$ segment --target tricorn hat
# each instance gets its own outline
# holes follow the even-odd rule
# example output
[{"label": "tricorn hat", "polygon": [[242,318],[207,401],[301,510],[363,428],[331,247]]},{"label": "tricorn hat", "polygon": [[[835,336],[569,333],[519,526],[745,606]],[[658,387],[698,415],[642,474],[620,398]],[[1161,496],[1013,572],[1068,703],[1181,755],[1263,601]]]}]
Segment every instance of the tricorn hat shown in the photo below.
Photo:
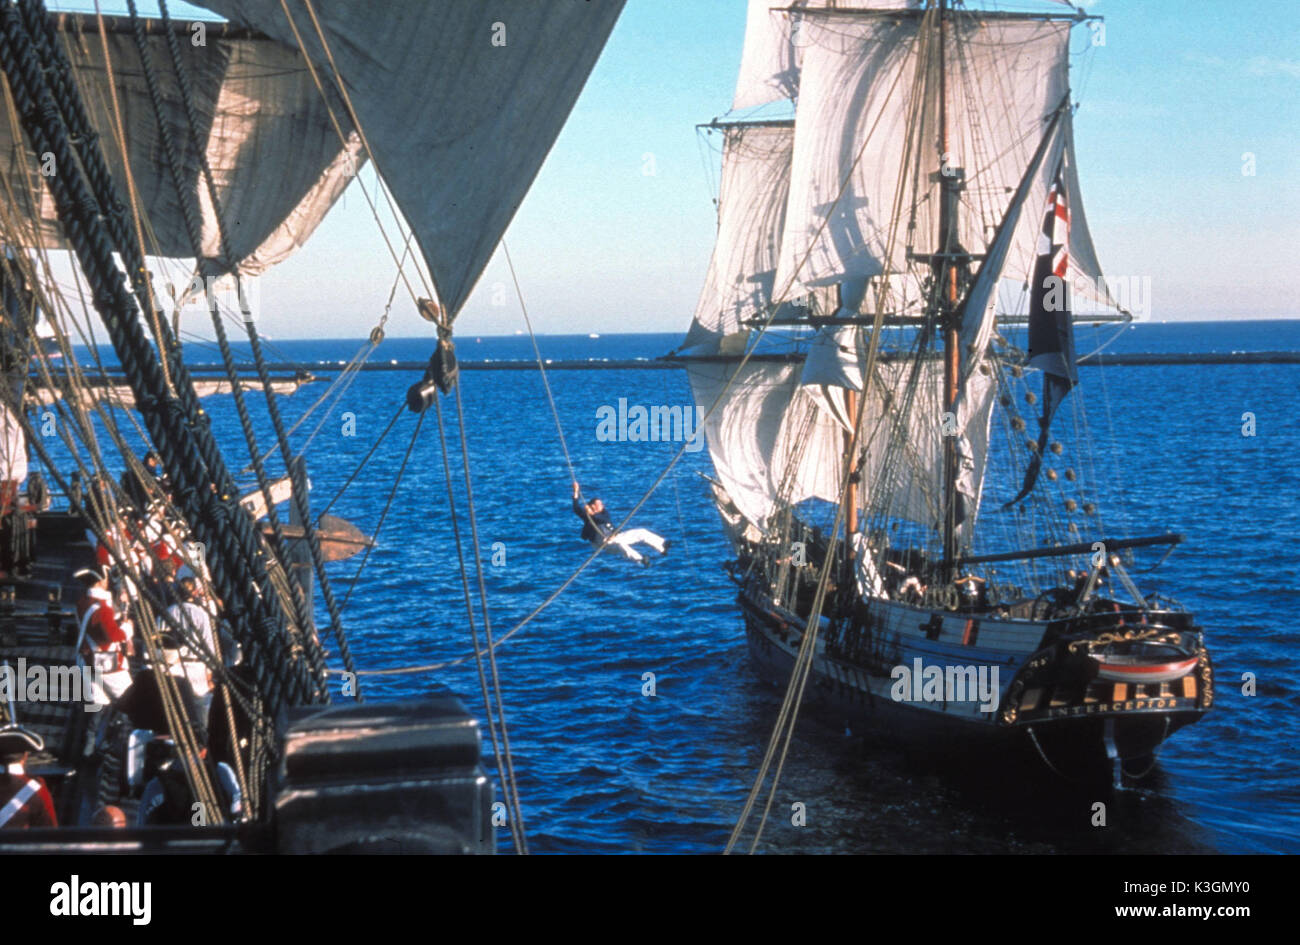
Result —
[{"label": "tricorn hat", "polygon": [[33,751],[40,751],[44,749],[45,745],[44,739],[38,734],[20,725],[12,724],[0,727],[0,756],[18,755]]}]

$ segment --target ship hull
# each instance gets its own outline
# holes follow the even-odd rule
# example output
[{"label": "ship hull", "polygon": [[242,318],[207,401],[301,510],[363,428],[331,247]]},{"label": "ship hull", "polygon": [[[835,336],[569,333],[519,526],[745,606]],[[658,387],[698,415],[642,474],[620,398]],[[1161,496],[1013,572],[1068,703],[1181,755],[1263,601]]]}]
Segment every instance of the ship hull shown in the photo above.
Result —
[{"label": "ship hull", "polygon": [[[893,742],[910,751],[954,760],[993,755],[1032,763],[1073,780],[1112,780],[1145,776],[1165,738],[1201,717],[1212,699],[1208,656],[1200,649],[1195,667],[1182,679],[1149,684],[1144,692],[1132,683],[1116,685],[1096,674],[1081,687],[1067,675],[1077,668],[1052,657],[1061,646],[1043,642],[1063,629],[1041,621],[989,621],[958,613],[928,611],[886,600],[868,603],[875,646],[871,653],[847,659],[819,638],[805,690],[805,699],[826,722],[847,727],[852,733]],[[751,586],[740,593],[751,660],[760,677],[783,688],[790,680],[807,623]],[[938,670],[947,678],[952,667],[956,679],[975,683],[963,692],[936,683]],[[957,634],[969,641],[972,622],[993,645],[956,642]],[[820,636],[835,638],[836,624],[823,618]]]}]

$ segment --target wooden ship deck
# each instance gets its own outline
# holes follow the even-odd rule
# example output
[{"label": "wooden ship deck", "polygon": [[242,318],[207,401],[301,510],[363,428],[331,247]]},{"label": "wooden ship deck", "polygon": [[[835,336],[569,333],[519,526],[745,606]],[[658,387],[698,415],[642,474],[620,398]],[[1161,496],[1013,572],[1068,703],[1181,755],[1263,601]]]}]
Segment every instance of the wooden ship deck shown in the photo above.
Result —
[{"label": "wooden ship deck", "polygon": [[[75,605],[80,590],[72,576],[79,569],[95,565],[94,550],[86,538],[87,523],[80,514],[66,510],[37,513],[33,532],[35,555],[25,577],[8,575],[0,579],[0,663],[8,663],[17,674],[19,667],[45,666],[46,671],[76,668],[77,619]],[[42,736],[47,748],[29,759],[28,771],[45,779],[56,799],[56,807],[61,823],[75,820],[76,766],[85,741],[88,720],[95,717],[80,703],[40,700],[7,705],[1,711]]]}]

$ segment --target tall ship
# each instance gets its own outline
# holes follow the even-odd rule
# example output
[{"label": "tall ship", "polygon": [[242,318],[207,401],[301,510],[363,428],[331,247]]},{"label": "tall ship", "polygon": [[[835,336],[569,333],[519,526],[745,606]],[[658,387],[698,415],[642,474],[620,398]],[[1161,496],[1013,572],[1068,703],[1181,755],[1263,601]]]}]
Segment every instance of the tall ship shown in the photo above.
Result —
[{"label": "tall ship", "polygon": [[752,2],[732,114],[748,116],[701,126],[723,140],[717,240],[696,314],[675,357],[685,363],[715,471],[711,492],[736,556],[726,565],[734,579],[753,661],[761,674],[787,688],[787,709],[812,701],[829,720],[926,750],[986,759],[1021,754],[1068,778],[1123,780],[1147,774],[1164,739],[1207,713],[1213,702],[1212,663],[1195,617],[1172,600],[1137,586],[1138,566],[1157,565],[1183,538],[1155,527],[1122,529],[1113,474],[1153,475],[1135,456],[1105,456],[1094,446],[1083,402],[1091,375],[1076,352],[1076,323],[1125,326],[1131,318],[1115,285],[1103,278],[1082,204],[1073,128],[1070,46],[1088,48],[1102,24],[1067,2],[1018,3],[983,10],[954,1]]},{"label": "tall ship", "polygon": [[[390,412],[436,420],[446,461],[445,410],[464,438],[454,340],[455,320],[553,144],[619,16],[623,2],[248,0],[205,1],[211,21],[141,16],[131,0],[122,15],[52,13],[38,0],[0,0],[0,71],[5,99],[0,131],[0,356],[5,374],[0,405],[0,752],[6,765],[0,841],[2,851],[492,852],[507,828],[516,849],[526,851],[488,620],[468,460],[462,474],[444,461],[447,491],[469,498],[453,515],[465,597],[444,602],[480,669],[486,717],[481,725],[454,696],[399,702],[365,702],[367,668],[356,661],[326,563],[369,552],[373,540],[345,521],[349,504],[368,498],[345,489],[323,511],[310,500],[310,426],[289,426],[277,401],[306,385],[316,426],[334,412],[349,380],[382,343],[391,306],[407,304],[430,322],[430,363]],[[389,307],[357,318],[358,354],[322,391],[316,378],[271,373],[259,329],[258,276],[302,249],[344,193],[361,191],[393,260]],[[212,394],[237,415],[246,450],[223,449],[213,430]],[[482,765],[485,728],[496,756],[501,802]],[[428,621],[428,599],[412,594],[411,626]],[[221,368],[200,376],[190,366],[216,349]],[[361,570],[346,595],[367,593]],[[319,277],[324,301],[336,273]]]}]

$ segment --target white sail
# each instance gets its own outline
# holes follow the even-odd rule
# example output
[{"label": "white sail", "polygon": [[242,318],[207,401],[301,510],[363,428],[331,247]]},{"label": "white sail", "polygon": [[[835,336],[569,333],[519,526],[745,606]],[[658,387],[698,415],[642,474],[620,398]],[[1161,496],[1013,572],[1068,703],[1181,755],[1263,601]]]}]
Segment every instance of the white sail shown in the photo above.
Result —
[{"label": "white sail", "polygon": [[[840,499],[847,432],[838,388],[803,383],[801,364],[750,360],[728,384],[738,365],[724,362],[692,362],[687,373],[701,415],[722,398],[702,426],[716,473],[732,500],[749,521],[763,529],[779,503],[797,504],[812,497],[835,503]],[[860,506],[869,511],[884,511],[890,516],[937,528],[942,512],[940,491],[944,435],[956,436],[961,467],[957,489],[967,497],[968,527],[979,507],[987,461],[994,384],[990,376],[976,373],[946,435],[942,407],[942,362],[931,360],[918,363],[900,361],[877,364],[877,374],[859,408],[863,416]],[[902,395],[916,370],[914,402],[905,405]]]},{"label": "white sail", "polygon": [[[1122,317],[1126,310],[1109,285],[1102,271],[1086,219],[1078,173],[1078,165],[1074,144],[1071,112],[1063,116],[1065,189],[1067,205],[1070,209],[1070,243],[1066,281],[1068,285],[1072,311],[1076,317],[1098,316],[1108,318]],[[1029,308],[1029,278],[1032,273],[1032,259],[1021,258],[1015,267],[1008,267],[1007,276],[999,287],[996,308],[998,315],[1026,316]]]},{"label": "white sail", "polygon": [[[362,163],[355,140],[349,155],[330,122],[326,104],[295,53],[268,39],[227,37],[214,23],[205,46],[193,46],[188,31],[179,39],[199,125],[198,136],[213,176],[238,272],[256,274],[287,257],[308,239]],[[139,207],[147,230],[146,254],[174,258],[193,258],[194,250],[169,173],[138,50],[123,21],[113,18],[103,40],[97,30],[71,28],[78,20],[65,21],[62,37],[82,99],[123,202],[129,200],[125,166],[129,163]],[[162,92],[164,114],[180,160],[186,195],[200,215],[203,253],[211,270],[224,271],[218,230],[197,155],[190,149],[186,115],[164,36],[152,30],[147,38],[149,57]],[[13,216],[23,245],[67,248],[54,206],[41,178],[27,169],[41,166],[8,122],[0,122],[0,160],[7,164],[11,180],[29,180],[28,206]],[[123,116],[127,161],[123,159],[112,108],[115,93]],[[104,39],[108,45],[113,81],[104,60]],[[343,114],[343,128],[352,129]]]},{"label": "white sail", "polygon": [[[863,468],[860,501],[864,509],[939,529],[942,515],[943,447],[945,436],[955,436],[960,467],[956,485],[971,513],[962,527],[970,527],[978,510],[987,464],[990,423],[996,385],[990,375],[974,374],[957,406],[955,417],[945,423],[943,390],[944,372],[941,360],[931,359],[918,362],[894,361],[878,365],[876,378],[868,387],[863,406]],[[916,372],[912,404],[903,403],[904,394]]]},{"label": "white sail", "polygon": [[718,229],[717,238],[703,289],[684,345],[689,348],[706,346],[700,353],[715,353],[722,338],[743,330],[742,321],[765,314],[770,303],[778,243],[784,224],[793,136],[793,122],[726,125],[718,206]]},{"label": "white sail", "polygon": [[[967,508],[977,508],[987,463],[988,437],[994,386],[990,376],[978,372],[967,384],[952,419],[945,425],[943,389],[944,373],[941,360],[877,362],[874,379],[857,401],[858,414],[863,418],[860,437],[863,473],[858,494],[862,507],[926,525],[936,525],[942,512],[936,485],[941,481],[944,436],[955,436],[961,465],[957,489],[967,497]],[[804,436],[822,435],[825,441],[816,443],[814,453],[831,454],[830,462],[837,471],[852,432],[851,414],[843,398],[846,390],[863,391],[867,356],[859,328],[826,326],[814,338],[801,373],[801,392],[836,429],[832,438],[828,429],[801,433],[787,426],[777,441],[777,454],[793,449]],[[898,466],[887,469],[887,457],[899,457]]]},{"label": "white sail", "polygon": [[865,360],[861,330],[850,326],[824,326],[818,330],[811,342],[801,374],[801,383],[805,385],[827,385],[859,391],[863,388],[862,364]]},{"label": "white sail", "polygon": [[[800,60],[796,37],[798,14],[786,14],[774,0],[749,0],[745,37],[738,79],[733,101],[733,109],[745,109],[784,99],[793,99],[797,91]],[[789,6],[800,7],[807,3],[794,0]]]},{"label": "white sail", "polygon": [[437,2],[314,0],[312,7],[321,25],[326,54],[306,6],[291,1],[292,27],[279,0],[202,0],[203,5],[241,24],[251,26],[296,49],[299,44],[325,78],[332,82],[336,66],[375,161],[413,231],[445,311],[455,315],[464,303],[528,189],[575,102],[621,10],[622,0],[589,3],[524,0],[444,0]]},{"label": "white sail", "polygon": [[1022,230],[1032,225],[1032,214],[1024,214],[1028,193],[1043,168],[1056,168],[1060,164],[1064,138],[1061,120],[1069,104],[1063,100],[1048,126],[993,238],[979,266],[963,304],[960,332],[959,372],[962,383],[984,358],[993,329],[996,291],[1006,267],[1008,255]]},{"label": "white sail", "polygon": [[[749,0],[746,31],[738,80],[733,101],[733,110],[747,109],[783,99],[793,99],[797,96],[802,58],[803,41],[799,35],[801,20],[800,10],[835,6],[835,0],[791,0],[787,4],[774,0]],[[919,0],[856,0],[852,5],[855,9],[914,9],[920,5]]]},{"label": "white sail", "polygon": [[795,477],[787,493],[793,503],[814,496],[833,501],[838,500],[838,481],[844,446],[839,427],[824,413],[814,417],[805,444],[812,452],[805,451],[800,462],[793,462],[789,440],[794,416],[805,417],[811,404],[805,399],[799,382],[800,364],[752,360],[738,369],[738,364],[715,361],[689,363],[688,376],[700,415],[718,403],[702,425],[716,474],[741,514],[760,529],[767,525],[787,473]]},{"label": "white sail", "polygon": [[[775,283],[778,300],[784,290],[796,295],[804,287],[844,283],[859,285],[885,271],[903,273],[909,270],[908,251],[931,252],[937,239],[938,187],[929,174],[939,166],[937,101],[920,102],[937,87],[918,67],[923,39],[934,43],[933,28],[921,36],[922,15],[844,17],[808,11],[802,15],[803,63],[788,210]],[[980,254],[987,246],[1043,133],[1044,121],[1067,93],[1069,22],[1038,19],[986,18],[958,11],[948,14],[947,66],[949,145],[946,166],[964,169],[966,180],[959,237],[966,250]],[[1027,269],[1032,263],[1033,235],[1017,238],[1009,264]],[[1041,171],[1029,198],[1031,206],[1045,195],[1051,170]],[[916,205],[916,228],[909,246],[908,227],[912,205]],[[910,122],[919,109],[923,122]]]},{"label": "white sail", "polygon": [[[948,10],[943,82],[939,78],[938,19],[915,10],[888,13],[857,1],[845,9],[819,3],[773,13],[753,2],[737,106],[798,94],[787,206],[769,305],[811,294],[823,313],[923,315],[930,262],[912,256],[937,250],[941,169],[963,174],[957,237],[978,271],[982,257],[992,253],[962,339],[982,351],[990,335],[996,279],[1026,281],[1033,268],[1040,207],[1064,153],[1066,187],[1077,192],[1068,107],[1068,47],[1072,18]],[[734,365],[691,365],[691,382],[701,409],[723,400],[705,428],[714,463],[729,495],[750,521],[762,526],[778,504],[811,498],[838,500],[850,428],[846,392],[864,390],[865,354],[861,329],[841,324],[820,329],[803,365],[747,364],[733,387],[723,390]],[[959,466],[955,488],[965,499],[959,540],[968,540],[982,496],[996,383],[977,358],[962,357],[962,394],[947,417],[943,361],[933,356],[878,363],[856,406],[862,420],[859,501],[872,520],[905,520],[942,531],[945,442],[955,442]],[[1071,255],[1077,271],[1100,275],[1085,223],[1079,223],[1079,252],[1074,252],[1076,216],[1071,227]],[[939,155],[941,86],[948,153]]]}]

